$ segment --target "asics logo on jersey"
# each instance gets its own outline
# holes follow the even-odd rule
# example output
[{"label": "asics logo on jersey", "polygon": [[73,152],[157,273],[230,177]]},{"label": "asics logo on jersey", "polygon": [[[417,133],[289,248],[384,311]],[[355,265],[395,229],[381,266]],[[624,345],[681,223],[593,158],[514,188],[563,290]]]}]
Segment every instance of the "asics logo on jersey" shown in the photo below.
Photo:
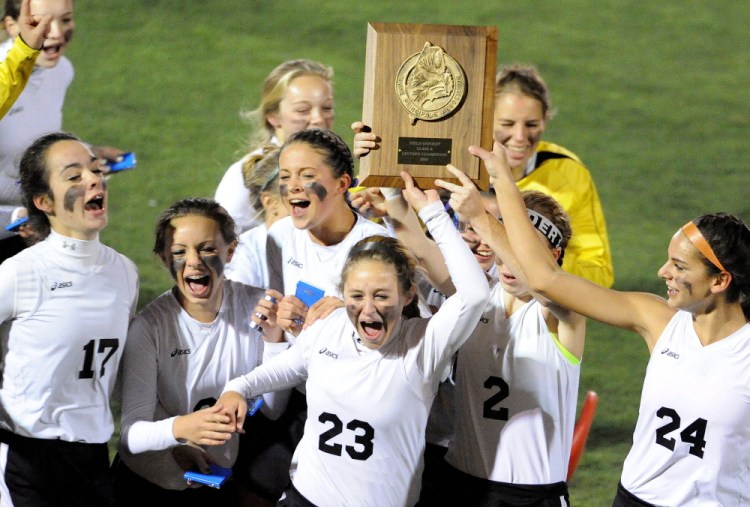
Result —
[{"label": "asics logo on jersey", "polygon": [[190,354],[191,352],[190,348],[186,349],[179,349],[175,348],[171,354],[171,357]]},{"label": "asics logo on jersey", "polygon": [[679,353],[672,351],[669,350],[669,348],[666,348],[660,352],[662,355],[666,355],[675,359],[679,359],[680,356]]},{"label": "asics logo on jersey", "polygon": [[53,282],[50,288],[51,292],[57,289],[67,288],[72,287],[73,283],[72,281],[69,281],[65,282]]},{"label": "asics logo on jersey", "polygon": [[483,316],[479,319],[481,323],[486,324],[490,322],[489,318]]},{"label": "asics logo on jersey", "polygon": [[303,269],[303,264],[293,258],[290,257],[287,263],[301,269],[302,267]]},{"label": "asics logo on jersey", "polygon": [[323,348],[319,350],[319,354],[325,355],[334,359],[338,359],[338,354],[330,351],[325,347],[323,347]]}]

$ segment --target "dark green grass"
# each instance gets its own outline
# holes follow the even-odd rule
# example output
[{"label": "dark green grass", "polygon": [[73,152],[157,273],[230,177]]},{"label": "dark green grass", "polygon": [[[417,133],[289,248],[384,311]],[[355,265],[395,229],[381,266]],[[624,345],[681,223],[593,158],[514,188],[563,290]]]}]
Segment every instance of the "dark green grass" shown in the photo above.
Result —
[{"label": "dark green grass", "polygon": [[[617,277],[616,288],[664,293],[655,272],[664,261],[668,239],[679,226],[700,213],[725,210],[750,218],[746,187],[748,162],[746,137],[750,124],[747,22],[750,17],[749,2],[710,3],[693,0],[646,2],[623,0],[540,2],[449,2],[417,1],[337,2],[224,0],[220,1],[158,0],[77,0],[77,38],[70,50],[77,74],[66,103],[66,127],[90,141],[137,151],[139,169],[111,178],[111,224],[103,236],[104,241],[135,260],[141,271],[141,305],[169,287],[169,277],[150,255],[154,218],[171,202],[185,196],[211,196],[226,167],[238,158],[249,128],[237,117],[241,107],[255,107],[261,82],[269,70],[284,59],[306,57],[323,61],[335,67],[337,131],[351,141],[350,123],[360,117],[363,82],[367,21],[491,25],[499,26],[499,62],[534,62],[550,85],[557,114],[544,136],[580,154],[595,177],[607,217]],[[580,393],[593,388],[602,397],[589,443],[570,488],[574,505],[606,506],[611,500],[636,419],[639,395],[647,357],[646,348],[637,335],[590,323]]]}]

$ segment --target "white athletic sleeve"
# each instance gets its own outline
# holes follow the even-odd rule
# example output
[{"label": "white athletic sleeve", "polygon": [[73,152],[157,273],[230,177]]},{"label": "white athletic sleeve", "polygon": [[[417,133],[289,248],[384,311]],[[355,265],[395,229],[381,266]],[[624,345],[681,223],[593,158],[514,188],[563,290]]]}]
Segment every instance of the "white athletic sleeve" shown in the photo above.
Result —
[{"label": "white athletic sleeve", "polygon": [[146,320],[137,318],[130,327],[124,353],[122,369],[123,375],[121,440],[125,447],[133,454],[149,451],[166,449],[181,443],[173,437],[172,428],[175,417],[157,421],[153,421],[157,402],[157,381],[158,371],[156,343],[157,337],[153,336]]},{"label": "white athletic sleeve", "polygon": [[215,192],[214,198],[232,217],[235,221],[237,234],[239,234],[251,228],[258,222],[256,210],[251,206],[249,190],[244,184],[244,180],[242,172],[242,165],[248,157],[247,155],[240,160],[232,164],[227,170],[223,176]]},{"label": "white athletic sleeve", "polygon": [[0,265],[0,324],[10,319],[21,317],[37,308],[41,296],[42,282],[35,269],[31,269],[29,263],[23,263],[13,259],[8,259]]},{"label": "white athletic sleeve", "polygon": [[[261,394],[288,389],[305,382],[307,378],[307,370],[312,343],[315,339],[300,339],[291,347],[265,362],[247,374],[229,381],[222,392],[232,391],[237,392],[249,399]],[[304,331],[299,338],[306,336]]]},{"label": "white athletic sleeve", "polygon": [[419,214],[443,254],[456,291],[430,319],[426,327],[423,343],[423,353],[417,356],[418,368],[422,373],[425,380],[431,379],[435,371],[443,371],[453,355],[471,334],[479,320],[489,297],[489,288],[485,274],[443,208],[441,202],[434,202],[424,207]]},{"label": "white athletic sleeve", "polygon": [[[263,394],[264,404],[260,411],[271,420],[277,420],[284,412],[287,406],[291,390],[287,389],[271,393],[267,393]],[[290,347],[290,342],[282,342],[278,343],[264,343],[263,358],[262,362],[266,363],[270,361],[275,357],[286,351]]]},{"label": "white athletic sleeve", "polygon": [[228,279],[240,282],[246,285],[257,287],[266,287],[266,282],[262,278],[262,273],[258,266],[260,262],[265,262],[265,259],[258,259],[254,251],[246,244],[242,242],[242,235],[240,241],[235,251],[231,262],[227,264],[225,274]]},{"label": "white athletic sleeve", "polygon": [[16,268],[15,263],[6,261],[0,265],[0,323],[8,320],[12,318],[16,315],[17,293],[17,286],[18,274]]}]

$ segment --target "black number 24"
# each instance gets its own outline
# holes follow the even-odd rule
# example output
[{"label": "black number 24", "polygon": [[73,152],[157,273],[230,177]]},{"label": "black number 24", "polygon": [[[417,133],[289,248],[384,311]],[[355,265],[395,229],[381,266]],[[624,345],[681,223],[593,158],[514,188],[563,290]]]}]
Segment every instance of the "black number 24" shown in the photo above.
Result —
[{"label": "black number 24", "polygon": [[[705,434],[707,426],[707,420],[702,418],[698,418],[679,432],[680,440],[685,443],[692,444],[687,451],[698,458],[703,458],[704,454],[704,449],[706,445]],[[661,407],[655,414],[662,419],[669,419],[669,422],[656,430],[656,443],[663,446],[669,450],[674,451],[676,442],[674,438],[666,437],[669,433],[680,429],[681,419],[677,412],[673,408]]]}]

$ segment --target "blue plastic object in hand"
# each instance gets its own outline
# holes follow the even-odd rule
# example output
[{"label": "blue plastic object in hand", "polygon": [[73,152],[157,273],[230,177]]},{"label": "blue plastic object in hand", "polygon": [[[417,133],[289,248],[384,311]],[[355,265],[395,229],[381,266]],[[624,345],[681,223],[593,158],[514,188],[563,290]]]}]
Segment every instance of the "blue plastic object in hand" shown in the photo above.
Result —
[{"label": "blue plastic object in hand", "polygon": [[232,474],[232,469],[218,466],[219,465],[210,465],[211,472],[208,474],[192,471],[185,472],[183,477],[187,480],[188,484],[196,483],[205,485],[219,489]]}]

